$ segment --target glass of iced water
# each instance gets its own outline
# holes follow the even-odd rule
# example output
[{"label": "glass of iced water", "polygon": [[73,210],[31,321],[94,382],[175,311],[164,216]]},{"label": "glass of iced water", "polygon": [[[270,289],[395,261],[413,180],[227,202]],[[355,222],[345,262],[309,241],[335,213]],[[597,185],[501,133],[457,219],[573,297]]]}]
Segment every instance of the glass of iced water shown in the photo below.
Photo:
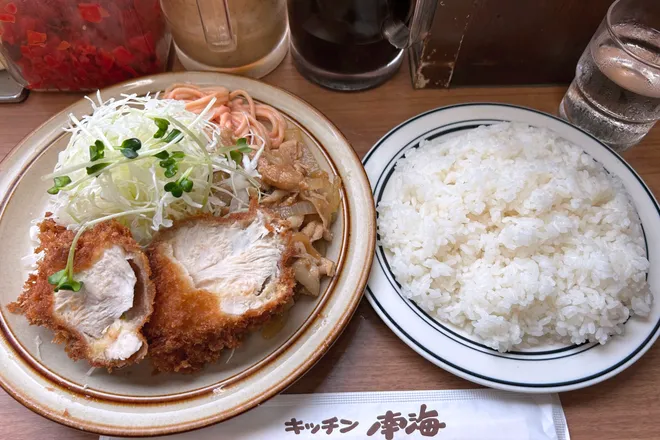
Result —
[{"label": "glass of iced water", "polygon": [[617,0],[611,5],[606,16],[579,60],[576,70],[576,75],[560,105],[559,112],[564,119],[588,132],[620,153],[640,142],[660,117],[660,0]]}]

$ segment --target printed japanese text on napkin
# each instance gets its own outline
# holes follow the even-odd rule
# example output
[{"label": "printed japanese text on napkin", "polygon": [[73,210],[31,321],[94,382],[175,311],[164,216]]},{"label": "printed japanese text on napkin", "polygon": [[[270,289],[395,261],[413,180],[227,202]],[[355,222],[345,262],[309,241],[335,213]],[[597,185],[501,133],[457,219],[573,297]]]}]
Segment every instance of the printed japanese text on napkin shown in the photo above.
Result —
[{"label": "printed japanese text on napkin", "polygon": [[[315,439],[342,440],[356,439],[393,440],[397,439],[526,440],[570,440],[563,411],[557,394],[520,394],[488,389],[476,390],[312,394],[306,395],[280,395],[248,412],[220,424],[190,433],[168,436],[167,440],[215,440],[227,438],[232,440],[273,439],[292,440]],[[102,436],[101,440],[116,439]]]}]

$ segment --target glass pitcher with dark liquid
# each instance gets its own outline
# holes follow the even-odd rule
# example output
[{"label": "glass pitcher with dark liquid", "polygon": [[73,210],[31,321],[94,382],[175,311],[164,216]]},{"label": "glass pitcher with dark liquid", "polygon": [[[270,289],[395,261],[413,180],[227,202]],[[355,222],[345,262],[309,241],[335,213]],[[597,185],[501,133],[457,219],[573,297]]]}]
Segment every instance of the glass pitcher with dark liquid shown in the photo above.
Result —
[{"label": "glass pitcher with dark liquid", "polygon": [[435,11],[436,0],[288,0],[289,23],[291,35],[291,51],[296,68],[308,79],[328,88],[347,91],[367,89],[379,85],[395,74],[402,62],[404,49],[420,41],[429,28]]}]

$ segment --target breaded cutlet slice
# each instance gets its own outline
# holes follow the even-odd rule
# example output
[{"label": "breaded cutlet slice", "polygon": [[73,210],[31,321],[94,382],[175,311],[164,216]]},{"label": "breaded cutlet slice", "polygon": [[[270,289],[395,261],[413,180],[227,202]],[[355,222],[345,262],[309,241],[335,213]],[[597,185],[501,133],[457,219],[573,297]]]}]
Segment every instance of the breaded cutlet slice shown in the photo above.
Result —
[{"label": "breaded cutlet slice", "polygon": [[156,291],[155,311],[145,330],[149,345],[149,353],[156,371],[167,372],[193,372],[218,359],[223,349],[237,347],[246,333],[265,323],[283,310],[284,306],[292,300],[294,281],[291,257],[293,250],[288,224],[269,212],[253,205],[248,212],[235,214],[222,218],[210,216],[193,217],[176,223],[173,227],[158,234],[147,250],[152,270]]},{"label": "breaded cutlet slice", "polygon": [[37,270],[30,275],[18,300],[8,306],[10,311],[23,314],[31,324],[45,327],[54,331],[54,342],[66,344],[64,349],[73,360],[86,359],[93,367],[104,367],[110,370],[131,364],[143,359],[147,352],[147,343],[141,331],[152,311],[155,290],[150,278],[151,274],[147,257],[133,238],[129,229],[114,220],[101,223],[82,233],[76,247],[73,269],[75,280],[82,282],[82,288],[77,292],[66,290],[54,291],[54,286],[47,281],[49,276],[65,268],[70,247],[75,234],[51,219],[46,219],[39,226],[40,230],[39,237],[40,245],[34,252],[43,252],[43,257],[38,263]]}]

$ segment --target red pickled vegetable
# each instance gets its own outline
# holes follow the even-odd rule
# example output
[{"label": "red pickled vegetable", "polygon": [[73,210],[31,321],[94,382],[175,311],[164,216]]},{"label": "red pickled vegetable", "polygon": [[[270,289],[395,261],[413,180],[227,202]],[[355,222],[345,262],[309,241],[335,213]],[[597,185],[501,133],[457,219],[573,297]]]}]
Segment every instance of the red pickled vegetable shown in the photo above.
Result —
[{"label": "red pickled vegetable", "polygon": [[139,51],[143,53],[147,54],[153,51],[155,46],[151,33],[148,33],[143,36],[137,36],[130,39],[128,43],[130,47]]},{"label": "red pickled vegetable", "polygon": [[126,48],[122,46],[118,46],[111,52],[117,62],[122,65],[128,65],[133,61],[134,57]]},{"label": "red pickled vegetable", "polygon": [[27,16],[23,15],[20,19],[18,23],[20,29],[24,32],[27,30],[35,30],[35,28],[37,24],[37,20],[31,16]]},{"label": "red pickled vegetable", "polygon": [[101,7],[101,5],[94,3],[78,3],[78,9],[81,16],[84,20],[93,23],[100,23],[104,17],[108,17],[109,13]]},{"label": "red pickled vegetable", "polygon": [[[161,72],[166,69],[170,38],[157,0],[35,0],[0,0],[0,50],[10,64],[14,64],[14,71],[19,72],[28,88],[44,90],[93,90],[139,76]],[[16,9],[15,15],[8,13]]]},{"label": "red pickled vegetable", "polygon": [[17,12],[17,8],[15,4],[11,2],[4,7],[4,9],[5,11],[10,14],[15,15]]},{"label": "red pickled vegetable", "polygon": [[107,52],[103,50],[101,50],[96,56],[96,60],[97,64],[103,68],[105,70],[110,70],[112,67],[115,61],[113,56]]},{"label": "red pickled vegetable", "polygon": [[53,56],[49,54],[44,57],[44,59],[45,63],[50,67],[56,67],[59,63],[57,59]]},{"label": "red pickled vegetable", "polygon": [[28,45],[32,46],[43,45],[47,39],[47,35],[44,33],[37,32],[29,30],[28,29],[27,34]]}]

